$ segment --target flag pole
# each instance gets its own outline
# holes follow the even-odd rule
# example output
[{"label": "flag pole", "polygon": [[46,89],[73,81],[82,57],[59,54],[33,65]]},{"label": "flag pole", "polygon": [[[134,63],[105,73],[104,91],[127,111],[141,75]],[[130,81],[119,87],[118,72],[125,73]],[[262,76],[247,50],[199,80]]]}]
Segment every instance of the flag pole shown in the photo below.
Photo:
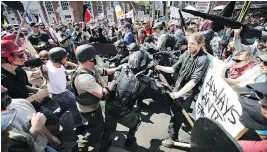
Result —
[{"label": "flag pole", "polygon": [[22,25],[23,25],[25,21],[24,18],[25,18],[29,7],[30,1],[29,2],[27,6],[23,16],[23,21],[22,19],[21,24],[19,28],[18,32],[16,36],[15,43],[17,45],[19,37],[21,31]]}]

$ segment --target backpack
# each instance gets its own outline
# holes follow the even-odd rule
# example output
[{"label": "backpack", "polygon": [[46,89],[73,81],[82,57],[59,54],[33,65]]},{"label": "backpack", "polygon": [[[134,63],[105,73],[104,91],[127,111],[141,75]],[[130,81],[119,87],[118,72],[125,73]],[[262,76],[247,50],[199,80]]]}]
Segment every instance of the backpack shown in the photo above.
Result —
[{"label": "backpack", "polygon": [[115,93],[116,91],[116,96],[118,104],[122,106],[126,106],[130,104],[132,103],[130,102],[136,102],[132,100],[136,100],[134,99],[138,97],[138,91],[140,84],[139,80],[136,77],[130,69],[129,70],[128,66],[124,67],[123,67],[117,79]]},{"label": "backpack", "polygon": [[169,34],[168,32],[167,36],[168,36],[165,46],[166,47],[174,47],[176,44],[176,40],[173,34]]}]

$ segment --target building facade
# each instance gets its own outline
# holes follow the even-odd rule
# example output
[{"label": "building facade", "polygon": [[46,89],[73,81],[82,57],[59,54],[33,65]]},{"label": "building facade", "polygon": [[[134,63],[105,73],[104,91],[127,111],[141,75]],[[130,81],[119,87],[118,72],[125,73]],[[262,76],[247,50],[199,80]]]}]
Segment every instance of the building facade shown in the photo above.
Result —
[{"label": "building facade", "polygon": [[[91,19],[98,19],[107,18],[109,22],[117,22],[116,14],[113,5],[113,1],[31,1],[29,7],[29,13],[30,17],[25,19],[28,22],[34,21],[37,22],[42,22],[46,24],[57,23],[61,23],[65,24],[69,22],[81,22],[82,20],[83,4],[86,4],[89,10],[91,15]],[[21,19],[18,13],[8,8],[4,8],[4,14],[10,24],[19,24]],[[137,4],[133,2],[127,1],[119,1],[122,10],[126,13],[134,8],[137,10]]]}]

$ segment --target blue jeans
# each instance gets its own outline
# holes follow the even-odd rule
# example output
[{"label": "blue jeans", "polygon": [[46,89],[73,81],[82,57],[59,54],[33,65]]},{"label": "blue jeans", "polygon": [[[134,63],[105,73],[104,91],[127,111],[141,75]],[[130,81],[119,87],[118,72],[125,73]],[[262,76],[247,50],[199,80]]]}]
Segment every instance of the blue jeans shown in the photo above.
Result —
[{"label": "blue jeans", "polygon": [[57,116],[60,117],[68,110],[70,110],[71,111],[74,123],[76,125],[75,127],[79,126],[82,122],[82,118],[76,104],[76,100],[74,95],[71,91],[67,90],[66,91],[60,94],[52,94],[52,100],[56,102],[59,106],[61,110],[59,111],[61,112],[57,113]]},{"label": "blue jeans", "polygon": [[46,151],[49,152],[57,152],[55,149],[49,146],[46,146]]}]

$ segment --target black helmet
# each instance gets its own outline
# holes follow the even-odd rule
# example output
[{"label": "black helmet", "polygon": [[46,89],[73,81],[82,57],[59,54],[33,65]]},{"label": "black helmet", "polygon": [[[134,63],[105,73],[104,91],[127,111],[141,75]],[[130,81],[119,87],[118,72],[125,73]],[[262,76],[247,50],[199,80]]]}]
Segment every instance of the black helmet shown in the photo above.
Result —
[{"label": "black helmet", "polygon": [[76,22],[74,25],[75,26],[79,26],[80,28],[80,24]]},{"label": "black helmet", "polygon": [[128,62],[128,67],[132,69],[136,69],[140,67],[141,67],[142,60],[143,56],[143,53],[140,51],[135,51],[137,52],[133,52],[129,57]]},{"label": "black helmet", "polygon": [[62,29],[66,27],[62,24],[58,26],[58,30],[60,31],[64,30]]},{"label": "black helmet", "polygon": [[95,48],[92,45],[86,44],[82,45],[81,45],[77,47],[76,52],[76,59],[80,61],[83,61],[92,60],[96,54]]},{"label": "black helmet", "polygon": [[140,50],[140,46],[139,45],[135,43],[131,43],[127,48],[130,52],[139,51]]},{"label": "black helmet", "polygon": [[62,59],[68,56],[68,54],[64,48],[60,47],[56,47],[51,49],[50,50],[48,54],[49,56],[49,60],[53,62],[54,63],[61,63]]}]

